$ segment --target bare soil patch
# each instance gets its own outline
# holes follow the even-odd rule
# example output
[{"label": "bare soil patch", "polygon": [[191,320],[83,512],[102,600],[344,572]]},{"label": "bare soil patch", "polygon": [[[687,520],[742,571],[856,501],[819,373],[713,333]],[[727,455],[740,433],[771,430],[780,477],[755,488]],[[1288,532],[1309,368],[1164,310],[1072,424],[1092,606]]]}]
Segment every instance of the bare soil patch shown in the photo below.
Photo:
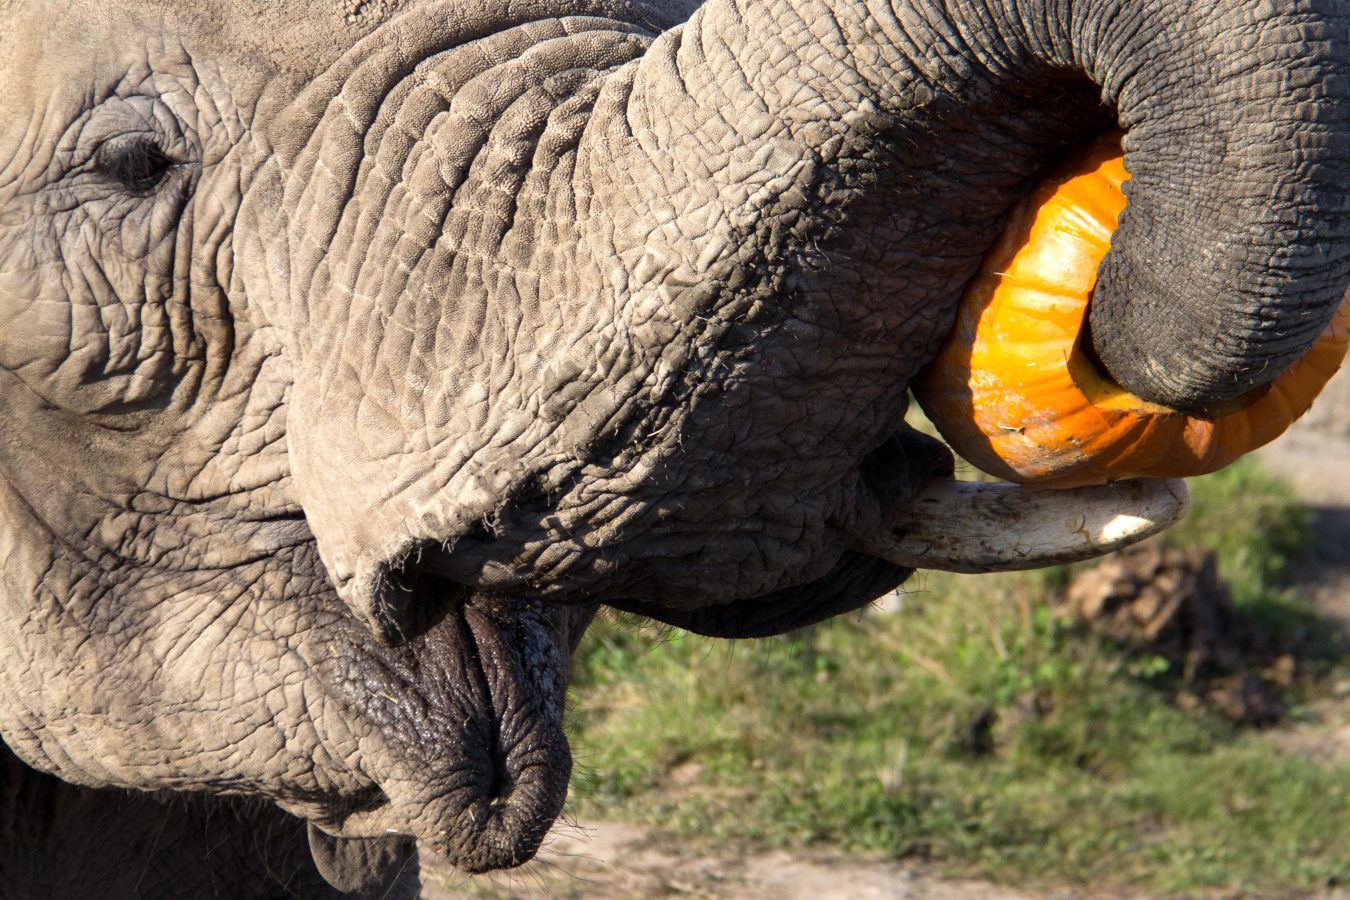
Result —
[{"label": "bare soil patch", "polygon": [[[832,853],[751,852],[742,847],[720,846],[669,836],[653,829],[607,821],[590,828],[564,826],[552,836],[538,860],[515,872],[468,878],[437,868],[426,874],[425,900],[448,900],[452,898],[556,898],[562,900],[634,900],[665,897],[717,898],[728,897],[756,900],[1022,900],[1074,900],[1092,895],[1067,889],[1035,892],[973,880],[942,879],[920,866]],[[1129,898],[1145,894],[1115,895]]]}]

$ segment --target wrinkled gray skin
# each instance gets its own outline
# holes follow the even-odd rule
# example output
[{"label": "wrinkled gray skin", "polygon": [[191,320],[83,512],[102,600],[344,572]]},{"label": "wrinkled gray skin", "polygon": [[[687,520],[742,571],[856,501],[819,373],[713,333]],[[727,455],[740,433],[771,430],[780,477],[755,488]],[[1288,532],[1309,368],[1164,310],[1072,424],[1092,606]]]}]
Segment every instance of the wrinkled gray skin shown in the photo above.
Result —
[{"label": "wrinkled gray skin", "polygon": [[[1322,329],[1347,282],[1348,16],[1340,0],[712,0],[700,9],[617,0],[236,0],[221,2],[15,0],[0,6],[0,574],[0,735],[17,756],[1,768],[0,880],[4,897],[326,896],[325,882],[374,897],[412,894],[418,845],[474,872],[527,860],[562,806],[571,761],[561,726],[568,653],[601,602],[718,636],[770,634],[862,605],[909,573],[848,549],[951,460],[901,427],[906,384],[950,327],[955,300],[1009,207],[1069,149],[1118,121],[1125,128],[1131,204],[1103,270],[1090,324],[1094,351],[1116,380],[1149,398],[1191,408],[1220,403],[1273,379]],[[69,853],[120,829],[115,853]],[[115,858],[140,873],[133,883],[105,880]]]}]

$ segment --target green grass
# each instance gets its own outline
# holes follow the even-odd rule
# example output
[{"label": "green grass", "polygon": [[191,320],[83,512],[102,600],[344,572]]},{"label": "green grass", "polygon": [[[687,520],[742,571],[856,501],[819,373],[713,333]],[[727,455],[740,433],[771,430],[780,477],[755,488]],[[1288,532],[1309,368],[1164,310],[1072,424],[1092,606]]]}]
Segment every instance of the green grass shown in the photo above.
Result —
[{"label": "green grass", "polygon": [[[1262,733],[1238,731],[1206,709],[1184,712],[1151,684],[1158,665],[1067,629],[1050,614],[1049,598],[1068,576],[1062,569],[1013,575],[973,577],[927,574],[910,581],[900,613],[850,615],[782,639],[725,643],[610,621],[596,624],[577,658],[572,730],[578,766],[575,788],[581,814],[648,822],[686,835],[789,847],[818,845],[932,859],[963,874],[1001,879],[1137,884],[1185,893],[1207,888],[1273,893],[1350,883],[1350,766],[1321,765],[1282,755]],[[1310,628],[1308,611],[1278,582],[1286,559],[1310,541],[1307,516],[1288,491],[1250,462],[1195,482],[1194,513],[1173,537],[1214,547],[1238,603],[1270,627],[1292,633]],[[1345,657],[1331,650],[1318,678],[1344,677]],[[989,727],[976,740],[962,736],[981,718]],[[1316,678],[1301,687],[1316,693]]]}]

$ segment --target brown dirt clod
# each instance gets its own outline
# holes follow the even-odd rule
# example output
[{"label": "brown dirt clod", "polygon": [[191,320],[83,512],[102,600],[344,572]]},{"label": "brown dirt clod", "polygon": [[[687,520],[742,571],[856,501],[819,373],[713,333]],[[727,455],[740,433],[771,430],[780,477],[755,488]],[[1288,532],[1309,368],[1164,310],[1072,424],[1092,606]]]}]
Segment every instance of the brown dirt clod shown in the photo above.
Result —
[{"label": "brown dirt clod", "polygon": [[1072,579],[1058,612],[1078,626],[1094,631],[1124,646],[1162,656],[1181,674],[1180,694],[1204,696],[1215,708],[1238,724],[1272,724],[1286,711],[1278,689],[1292,681],[1293,657],[1283,653],[1235,607],[1229,591],[1217,572],[1213,553],[1196,547],[1176,548],[1150,542],[1115,554]]}]

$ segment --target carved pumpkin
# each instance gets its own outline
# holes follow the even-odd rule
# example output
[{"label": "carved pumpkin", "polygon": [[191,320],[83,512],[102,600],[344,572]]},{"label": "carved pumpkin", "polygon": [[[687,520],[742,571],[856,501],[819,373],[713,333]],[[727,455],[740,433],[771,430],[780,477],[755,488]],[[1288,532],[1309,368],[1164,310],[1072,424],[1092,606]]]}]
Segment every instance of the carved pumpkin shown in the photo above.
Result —
[{"label": "carved pumpkin", "polygon": [[1127,179],[1117,137],[1100,142],[1059,177],[1050,179],[1013,211],[1007,228],[965,293],[951,338],[914,384],[915,395],[932,422],[958,453],[982,470],[1007,480],[1066,487],[1144,476],[1183,477],[1211,472],[1277,437],[1304,412],[1340,365],[1350,338],[1350,299],[1342,303],[1328,329],[1302,358],[1271,384],[1256,390],[1214,417],[1183,413],[1136,397],[1101,374],[1084,351],[1080,339],[1096,274],[1125,201],[1120,185]]}]

